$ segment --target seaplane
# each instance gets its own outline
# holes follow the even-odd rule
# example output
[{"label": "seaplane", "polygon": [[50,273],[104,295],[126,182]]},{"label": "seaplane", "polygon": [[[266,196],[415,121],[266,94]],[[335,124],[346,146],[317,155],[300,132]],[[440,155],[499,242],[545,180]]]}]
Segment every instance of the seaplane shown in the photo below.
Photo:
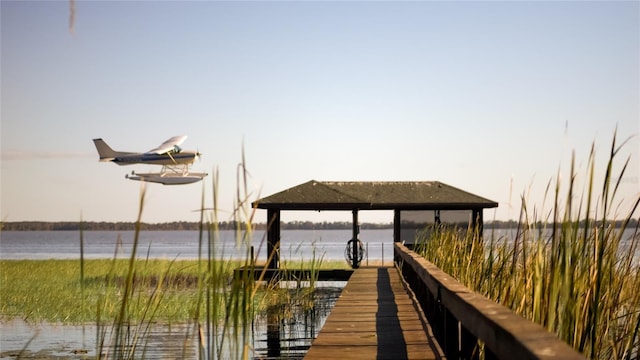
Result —
[{"label": "seaplane", "polygon": [[162,165],[160,172],[140,173],[133,171],[125,177],[131,180],[159,183],[165,185],[177,185],[193,183],[201,180],[208,175],[207,173],[190,171],[190,166],[200,154],[198,151],[190,150],[184,150],[179,146],[187,139],[186,135],[172,137],[155,148],[143,153],[131,152],[115,151],[101,138],[92,139],[98,152],[100,162],[111,162],[121,165],[143,164]]}]

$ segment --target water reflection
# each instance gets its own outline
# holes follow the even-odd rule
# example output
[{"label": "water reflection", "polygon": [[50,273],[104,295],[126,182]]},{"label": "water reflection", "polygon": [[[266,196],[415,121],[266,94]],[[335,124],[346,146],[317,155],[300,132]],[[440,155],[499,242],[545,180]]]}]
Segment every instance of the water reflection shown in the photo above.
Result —
[{"label": "water reflection", "polygon": [[264,313],[254,319],[254,331],[257,341],[254,347],[256,358],[265,359],[299,359],[303,358],[311,344],[317,335],[340,295],[344,283],[340,286],[320,286],[311,294],[314,307],[310,308],[306,304],[294,302],[293,306],[286,310],[280,305],[270,306]]},{"label": "water reflection", "polygon": [[[338,298],[345,282],[320,283],[312,295],[313,307],[306,306],[301,302],[295,303],[286,310],[278,306],[271,307],[256,316],[251,325],[251,358],[260,359],[301,359],[317,335]],[[113,333],[111,325],[98,329],[95,324],[75,325],[68,325],[45,323],[30,323],[18,319],[2,320],[2,327],[0,331],[0,358],[11,358],[40,359],[44,358],[61,359],[98,359],[96,343],[103,342],[102,355],[112,359],[113,351],[111,337]],[[193,324],[186,323],[178,324],[154,323],[142,325],[150,327],[141,330],[132,325],[125,330],[133,337],[138,330],[144,331],[144,339],[138,339],[135,350],[135,358],[194,359],[199,357],[200,349],[199,328]],[[239,350],[233,346],[234,341],[227,341],[228,347],[222,349],[219,358],[240,358]],[[117,352],[131,350],[134,343],[133,338]],[[236,334],[231,328],[226,334]],[[239,331],[238,336],[243,332]]]}]

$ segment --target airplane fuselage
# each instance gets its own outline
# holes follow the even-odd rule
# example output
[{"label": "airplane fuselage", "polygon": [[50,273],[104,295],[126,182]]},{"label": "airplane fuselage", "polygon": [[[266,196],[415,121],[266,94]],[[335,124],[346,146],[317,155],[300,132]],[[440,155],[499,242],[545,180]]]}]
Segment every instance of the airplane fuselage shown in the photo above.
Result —
[{"label": "airplane fuselage", "polygon": [[135,153],[124,155],[114,157],[111,161],[119,165],[143,164],[164,165],[193,164],[198,153],[196,151],[184,150],[178,153],[174,153],[170,156],[166,154],[140,153]]}]

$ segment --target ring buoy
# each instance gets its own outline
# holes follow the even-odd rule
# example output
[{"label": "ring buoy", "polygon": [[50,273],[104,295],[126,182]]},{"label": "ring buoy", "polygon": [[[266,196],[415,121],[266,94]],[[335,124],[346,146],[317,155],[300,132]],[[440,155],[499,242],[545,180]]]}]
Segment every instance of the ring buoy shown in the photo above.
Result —
[{"label": "ring buoy", "polygon": [[[366,255],[365,248],[364,250],[363,243],[358,239],[350,239],[347,243],[345,250],[345,258],[349,265],[350,265],[354,268],[358,268],[361,262]],[[356,256],[354,259],[354,247],[357,247],[356,252]]]}]

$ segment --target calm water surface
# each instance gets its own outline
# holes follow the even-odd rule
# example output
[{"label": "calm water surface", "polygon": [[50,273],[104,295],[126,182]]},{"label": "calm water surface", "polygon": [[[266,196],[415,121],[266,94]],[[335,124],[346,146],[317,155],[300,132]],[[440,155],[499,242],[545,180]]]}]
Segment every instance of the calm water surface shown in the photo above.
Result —
[{"label": "calm water surface", "polygon": [[[80,231],[2,231],[0,235],[0,259],[77,259],[80,254]],[[343,260],[347,241],[351,238],[351,230],[286,230],[281,232],[281,259],[306,260],[322,257],[326,260]],[[207,238],[201,248],[198,231],[141,231],[137,251],[138,257],[192,259],[196,259],[201,251],[205,258],[208,250]],[[85,231],[83,234],[85,259],[99,258],[128,257],[131,253],[134,236],[134,231]],[[216,258],[230,258],[245,259],[252,245],[259,259],[267,260],[265,231],[255,231],[250,241],[245,241],[235,231],[220,231],[214,242],[214,253]],[[361,230],[360,238],[368,249],[369,259],[376,260],[392,260],[393,229],[382,230]]]},{"label": "calm water surface", "polygon": [[[35,323],[27,322],[21,319],[0,319],[0,359],[92,359],[97,358],[97,346],[99,334],[105,334],[104,346],[101,353],[113,358],[113,349],[110,345],[111,326],[99,328],[94,324],[66,325],[41,322]],[[275,320],[266,312],[258,315],[251,324],[246,324],[249,329],[250,358],[259,359],[301,359],[317,335],[341,292],[344,283],[328,282],[320,282],[315,294],[316,304],[313,310],[292,309],[293,316],[283,321]],[[198,359],[199,346],[198,326],[187,323],[153,323],[140,342],[134,358],[167,359]],[[239,358],[233,335],[228,336],[221,342],[221,330],[216,333],[212,327],[210,336],[222,344],[221,359]],[[205,323],[203,327],[203,334],[207,335]],[[227,329],[227,334],[233,334],[233,329]]]},{"label": "calm water surface", "polygon": [[[80,254],[80,231],[2,231],[0,235],[0,259],[78,259]],[[281,235],[281,259],[308,260],[314,258],[328,260],[344,260],[344,253],[347,241],[353,236],[351,230],[282,230]],[[196,259],[201,251],[205,258],[209,247],[206,240],[201,248],[198,231],[141,231],[137,253],[138,257],[181,259]],[[134,236],[134,231],[84,231],[84,257],[90,259],[101,258],[130,257]],[[252,245],[259,260],[267,260],[265,231],[255,231],[251,240],[244,240],[235,231],[220,231],[214,242],[213,254],[217,258],[245,259]],[[361,230],[359,237],[363,243],[368,255],[363,264],[368,260],[378,263],[383,260],[388,264],[391,264],[393,249],[393,229],[382,229],[380,230]],[[515,229],[486,229],[484,235],[485,239],[507,239],[515,237],[516,233]],[[625,251],[629,248],[634,231],[628,228],[623,234],[621,251]],[[640,262],[640,248],[636,248],[635,257]]]}]

